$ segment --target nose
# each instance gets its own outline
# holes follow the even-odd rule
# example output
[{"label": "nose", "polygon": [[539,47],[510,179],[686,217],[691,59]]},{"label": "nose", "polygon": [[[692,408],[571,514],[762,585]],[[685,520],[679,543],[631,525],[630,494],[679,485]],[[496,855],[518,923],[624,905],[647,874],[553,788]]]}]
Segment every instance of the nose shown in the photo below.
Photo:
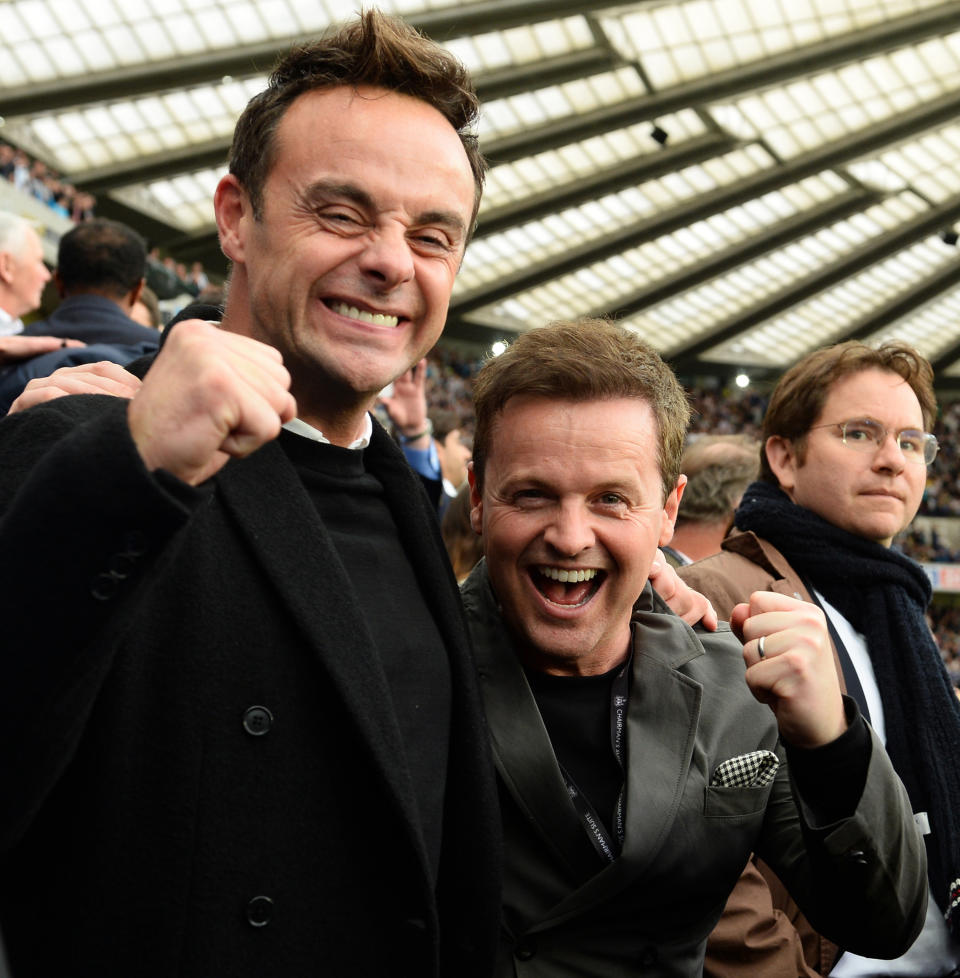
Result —
[{"label": "nose", "polygon": [[589,518],[589,514],[584,507],[573,502],[561,502],[555,509],[552,517],[544,533],[544,541],[562,557],[573,557],[594,546],[596,539]]},{"label": "nose", "polygon": [[391,291],[414,277],[414,266],[413,255],[402,228],[377,228],[370,236],[360,258],[360,266],[365,277],[373,282],[378,290]]},{"label": "nose", "polygon": [[899,472],[905,468],[906,462],[905,456],[898,443],[896,433],[888,432],[876,451],[873,462],[874,468]]}]

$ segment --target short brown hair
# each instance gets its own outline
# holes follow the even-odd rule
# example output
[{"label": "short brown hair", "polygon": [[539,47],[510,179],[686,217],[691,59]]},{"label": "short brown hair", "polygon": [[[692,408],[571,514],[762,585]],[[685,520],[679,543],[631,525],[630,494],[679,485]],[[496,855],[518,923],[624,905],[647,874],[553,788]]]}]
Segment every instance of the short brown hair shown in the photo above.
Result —
[{"label": "short brown hair", "polygon": [[658,467],[662,478],[664,500],[675,487],[680,473],[680,462],[690,410],[686,393],[660,356],[633,332],[602,318],[557,322],[522,333],[500,356],[488,360],[475,377],[473,393],[476,424],[473,453],[474,472],[478,489],[482,489],[483,471],[490,447],[495,421],[512,396],[529,395],[575,402],[633,397],[649,402],[658,427]]},{"label": "short brown hair", "polygon": [[[937,403],[933,388],[933,370],[928,360],[906,343],[892,342],[873,348],[859,341],[852,340],[814,351],[787,371],[777,384],[771,396],[764,419],[762,435],[764,443],[770,436],[779,436],[793,441],[799,464],[805,461],[806,435],[821,416],[824,404],[833,385],[842,378],[870,369],[878,369],[899,375],[912,389],[919,400],[925,430],[930,430],[937,413]],[[761,454],[760,478],[775,485],[779,483],[770,466],[765,450]]]},{"label": "short brown hair", "polygon": [[486,165],[480,152],[477,136],[471,131],[479,115],[479,102],[467,69],[448,52],[400,20],[371,9],[310,43],[294,46],[277,64],[270,75],[267,88],[252,98],[237,121],[230,153],[229,169],[248,193],[255,219],[262,217],[262,189],[276,159],[276,132],[287,109],[302,93],[323,88],[368,86],[379,87],[422,100],[440,112],[458,133],[467,155],[475,181],[474,220],[479,206]]},{"label": "short brown hair", "polygon": [[759,442],[750,436],[729,434],[725,435],[699,435],[686,446],[681,463],[681,470],[688,479],[678,510],[677,525],[685,523],[717,523],[729,521],[747,485],[757,478],[760,460]]}]

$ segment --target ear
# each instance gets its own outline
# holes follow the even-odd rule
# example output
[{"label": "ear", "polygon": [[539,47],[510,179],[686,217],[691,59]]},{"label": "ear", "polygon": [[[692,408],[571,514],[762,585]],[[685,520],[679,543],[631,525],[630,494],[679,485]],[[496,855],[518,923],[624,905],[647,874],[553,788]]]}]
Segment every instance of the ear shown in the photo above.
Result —
[{"label": "ear", "polygon": [[796,471],[799,466],[794,441],[781,436],[775,435],[768,438],[764,447],[768,463],[779,484],[781,489],[789,495],[792,491],[796,482]]},{"label": "ear", "polygon": [[140,298],[142,294],[145,283],[145,278],[141,278],[138,283],[134,286],[128,294],[127,299],[128,308],[132,309]]},{"label": "ear", "polygon": [[675,488],[669,493],[663,507],[663,520],[658,544],[659,548],[669,543],[673,536],[680,502],[687,482],[687,476],[680,474]]},{"label": "ear", "polygon": [[483,506],[481,493],[477,490],[476,478],[472,461],[467,464],[467,473],[470,490],[470,501],[471,505],[470,518],[471,527],[477,535],[482,535],[482,514]]},{"label": "ear", "polygon": [[242,263],[244,259],[244,246],[249,223],[253,220],[252,210],[248,196],[245,190],[233,174],[228,173],[219,182],[214,193],[214,210],[219,233],[221,250],[230,261]]},{"label": "ear", "polygon": [[63,283],[59,272],[56,268],[52,273],[52,277],[58,296],[62,299],[66,298]]},{"label": "ear", "polygon": [[12,283],[14,276],[14,259],[12,254],[7,251],[0,251],[0,280],[8,285]]}]

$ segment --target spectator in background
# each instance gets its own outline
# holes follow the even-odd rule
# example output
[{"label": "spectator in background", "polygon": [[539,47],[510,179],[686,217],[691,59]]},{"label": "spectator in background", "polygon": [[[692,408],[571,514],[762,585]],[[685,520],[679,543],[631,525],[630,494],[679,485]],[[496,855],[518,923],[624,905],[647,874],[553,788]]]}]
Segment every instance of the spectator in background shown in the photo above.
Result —
[{"label": "spectator in background", "polygon": [[42,243],[36,231],[25,218],[6,212],[0,212],[0,336],[21,333],[23,329],[22,317],[39,307],[44,286],[50,279],[51,275],[44,262]]},{"label": "spectator in background", "polygon": [[436,501],[440,517],[466,480],[468,463],[473,453],[462,432],[462,423],[456,413],[450,410],[428,407],[426,391],[428,361],[424,359],[395,381],[389,393],[380,395],[379,402],[386,410],[407,460],[424,481],[429,494]]},{"label": "spectator in background", "polygon": [[29,193],[29,185],[31,178],[30,159],[26,153],[22,150],[17,150],[14,155],[14,162],[13,181],[15,188],[25,193]]},{"label": "spectator in background", "polygon": [[189,277],[190,282],[196,287],[196,296],[202,294],[209,284],[209,279],[204,269],[202,262],[198,261],[194,261],[191,266]]},{"label": "spectator in background", "polygon": [[130,315],[145,285],[146,249],[144,241],[138,233],[122,223],[104,219],[95,219],[76,226],[60,238],[54,281],[62,302],[47,319],[30,324],[25,331],[28,335],[54,335],[78,339],[85,342],[124,345],[148,343],[156,348],[158,340],[157,332],[134,321]]},{"label": "spectator in background", "polygon": [[131,310],[130,317],[136,322],[151,329],[162,330],[163,324],[157,295],[148,285],[144,284],[141,294]]},{"label": "spectator in background", "polygon": [[469,484],[462,486],[446,508],[441,520],[441,534],[458,583],[462,583],[482,556],[482,537],[472,527],[470,516],[471,508]]},{"label": "spectator in background", "polygon": [[809,969],[836,976],[907,975],[919,978],[952,974],[960,965],[960,788],[960,710],[924,616],[931,597],[931,583],[921,567],[890,548],[891,541],[915,516],[937,443],[929,431],[936,413],[932,367],[914,348],[893,342],[875,349],[852,340],[809,354],[782,377],[771,397],[764,423],[765,437],[760,479],[748,487],[735,517],[737,531],[724,542],[723,552],[680,570],[681,577],[711,600],[721,618],[729,615],[734,605],[760,589],[792,594],[822,606],[828,617],[836,660],[848,691],[879,734],[908,792],[927,844],[930,896],[926,925],[912,948],[893,965],[842,952],[817,936],[783,891],[779,881],[765,873],[771,892],[749,882],[750,866],[733,898],[740,913],[728,913],[710,941],[714,955],[728,951],[730,966],[718,974],[752,976],[788,973],[803,949]]},{"label": "spectator in background", "polygon": [[722,542],[732,525],[734,512],[748,484],[756,478],[759,468],[759,442],[749,436],[731,435],[702,435],[687,442],[680,468],[687,477],[687,485],[680,503],[674,533],[670,545],[662,548],[667,560],[674,566],[682,566],[720,551]]},{"label": "spectator in background", "polygon": [[45,163],[35,158],[30,165],[28,182],[25,189],[35,198],[43,203],[48,203],[52,195],[50,184],[51,177]]},{"label": "spectator in background", "polygon": [[76,223],[80,223],[94,219],[94,209],[96,204],[96,200],[95,196],[87,192],[81,191],[77,191],[72,201],[71,214],[71,219]]},{"label": "spectator in background", "polygon": [[30,380],[48,375],[59,368],[104,360],[127,364],[159,349],[159,333],[137,323],[128,316],[143,287],[146,252],[142,238],[126,225],[106,220],[94,220],[75,227],[61,238],[58,253],[58,265],[54,276],[62,301],[48,319],[35,322],[25,328],[24,336],[53,335],[82,342],[82,348],[57,350],[26,360],[7,370],[0,377],[0,414],[5,413]]},{"label": "spectator in background", "polygon": [[439,510],[442,516],[459,491],[467,482],[467,465],[472,455],[472,449],[462,429],[462,421],[452,410],[432,410],[427,414],[430,430],[430,450],[427,457],[431,460],[434,477],[439,473],[442,486],[442,493]]},{"label": "spectator in background", "polygon": [[11,182],[13,181],[15,165],[15,152],[13,147],[5,143],[0,143],[0,178]]}]

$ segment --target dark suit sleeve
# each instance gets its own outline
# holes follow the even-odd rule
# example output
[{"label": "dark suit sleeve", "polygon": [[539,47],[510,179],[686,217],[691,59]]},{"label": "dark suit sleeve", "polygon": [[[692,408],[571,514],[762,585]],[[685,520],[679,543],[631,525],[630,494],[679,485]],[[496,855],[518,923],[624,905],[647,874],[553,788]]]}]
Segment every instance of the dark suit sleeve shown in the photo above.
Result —
[{"label": "dark suit sleeve", "polygon": [[4,604],[3,680],[0,684],[0,781],[4,786],[4,803],[0,808],[0,852],[17,839],[69,760],[112,660],[116,639],[129,625],[129,610],[139,588],[148,586],[151,573],[205,495],[162,473],[151,475],[143,465],[127,429],[125,399],[80,396],[63,398],[0,421],[0,588]]},{"label": "dark suit sleeve", "polygon": [[806,805],[795,785],[790,785],[786,762],[780,766],[756,852],[774,870],[814,926],[820,932],[847,949],[869,957],[892,958],[902,954],[912,945],[924,922],[928,890],[924,844],[914,822],[908,797],[876,735],[868,728],[872,747],[864,787],[852,816],[826,824],[818,824],[816,812]]}]

